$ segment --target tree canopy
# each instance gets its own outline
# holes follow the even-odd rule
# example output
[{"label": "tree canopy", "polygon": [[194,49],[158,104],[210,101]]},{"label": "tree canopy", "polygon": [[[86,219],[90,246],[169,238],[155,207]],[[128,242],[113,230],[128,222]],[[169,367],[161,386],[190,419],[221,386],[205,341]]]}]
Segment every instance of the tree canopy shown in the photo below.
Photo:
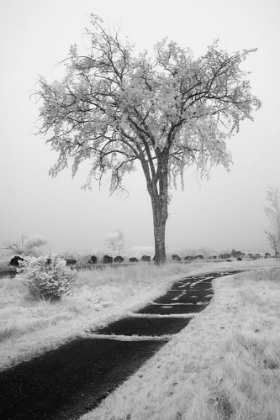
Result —
[{"label": "tree canopy", "polygon": [[66,63],[66,77],[60,82],[48,83],[44,78],[40,78],[41,89],[39,93],[43,100],[43,105],[40,110],[42,121],[41,132],[51,134],[48,141],[59,154],[58,162],[51,170],[51,174],[55,175],[67,166],[68,158],[74,157],[73,176],[77,171],[80,163],[89,157],[93,165],[86,186],[90,186],[91,177],[100,179],[105,172],[110,170],[112,174],[111,190],[121,186],[124,173],[131,170],[136,159],[147,163],[151,175],[159,173],[161,168],[157,166],[157,157],[164,149],[169,151],[169,172],[172,177],[180,173],[184,168],[195,163],[201,171],[206,172],[209,164],[222,164],[227,168],[230,162],[230,155],[226,149],[225,140],[234,132],[239,130],[240,121],[246,118],[252,119],[251,110],[260,108],[260,101],[250,93],[250,83],[245,78],[247,74],[238,67],[252,50],[246,50],[230,55],[226,52],[218,49],[217,42],[210,46],[206,54],[198,59],[194,59],[191,51],[182,49],[174,42],[165,39],[155,45],[155,56],[152,58],[145,52],[133,57],[133,47],[128,43],[121,43],[118,32],[112,35],[105,30],[99,17],[92,15],[92,30],[86,31],[91,39],[90,55],[86,56],[78,56],[77,45],[71,46],[69,59]]},{"label": "tree canopy", "polygon": [[234,133],[238,132],[241,120],[252,119],[252,110],[260,108],[260,101],[252,95],[247,72],[241,70],[240,65],[254,49],[230,54],[220,49],[216,41],[201,58],[195,58],[190,50],[179,47],[176,42],[165,39],[155,45],[152,58],[146,51],[135,55],[131,43],[121,41],[119,32],[109,33],[99,16],[91,15],[92,28],[86,31],[91,43],[87,54],[79,55],[77,45],[71,46],[69,56],[65,63],[65,76],[63,80],[49,83],[41,76],[39,95],[42,100],[40,111],[41,127],[39,131],[47,136],[47,141],[59,154],[58,160],[49,172],[54,177],[71,162],[73,177],[82,162],[86,160],[92,164],[84,187],[89,188],[93,179],[101,180],[106,171],[111,175],[111,192],[123,187],[124,174],[134,169],[136,161],[140,161],[146,180],[153,207],[154,226],[165,225],[168,213],[169,188],[172,182],[176,185],[178,174],[182,180],[185,168],[194,165],[201,174],[208,176],[211,166],[221,164],[228,170],[232,158],[226,147],[226,140]]}]

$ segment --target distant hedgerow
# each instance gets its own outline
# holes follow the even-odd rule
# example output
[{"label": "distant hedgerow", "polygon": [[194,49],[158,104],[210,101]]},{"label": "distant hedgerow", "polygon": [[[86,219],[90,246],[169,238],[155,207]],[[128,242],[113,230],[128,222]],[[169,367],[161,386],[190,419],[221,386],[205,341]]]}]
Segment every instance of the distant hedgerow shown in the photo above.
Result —
[{"label": "distant hedgerow", "polygon": [[59,300],[64,295],[70,293],[74,286],[77,275],[76,271],[66,266],[66,261],[63,259],[56,256],[26,257],[25,260],[20,262],[20,267],[17,271],[21,274],[24,280],[24,283],[28,288],[30,295],[36,299]]}]

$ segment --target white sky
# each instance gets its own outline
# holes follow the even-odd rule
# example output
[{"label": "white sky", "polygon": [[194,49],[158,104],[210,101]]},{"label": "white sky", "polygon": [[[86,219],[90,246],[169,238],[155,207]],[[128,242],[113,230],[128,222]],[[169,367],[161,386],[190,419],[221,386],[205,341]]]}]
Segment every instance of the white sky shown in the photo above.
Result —
[{"label": "white sky", "polygon": [[234,163],[229,174],[222,168],[213,168],[210,180],[197,181],[190,173],[186,176],[185,191],[174,191],[168,219],[166,242],[169,251],[201,247],[222,250],[226,248],[270,252],[264,231],[269,225],[263,209],[266,204],[266,190],[268,186],[280,187],[280,133],[279,34],[280,3],[276,0],[168,0],[142,0],[138,2],[125,0],[0,0],[0,44],[1,58],[0,81],[1,92],[0,181],[1,212],[0,223],[0,246],[7,240],[16,240],[22,233],[44,235],[53,250],[84,251],[102,247],[105,235],[117,229],[123,230],[127,247],[153,244],[153,231],[151,206],[143,175],[140,170],[127,178],[126,185],[130,193],[128,199],[115,195],[110,198],[106,187],[99,191],[98,184],[94,184],[92,192],[80,190],[88,174],[82,170],[72,181],[70,170],[61,172],[57,178],[50,178],[47,171],[57,158],[41,137],[35,136],[38,107],[30,97],[40,74],[50,80],[56,76],[55,65],[67,56],[71,43],[83,44],[84,28],[90,26],[88,16],[92,13],[100,15],[107,25],[121,24],[121,34],[137,45],[137,50],[149,49],[165,36],[182,46],[191,48],[197,56],[203,54],[214,39],[220,38],[220,46],[231,52],[242,49],[259,48],[246,61],[245,68],[253,72],[250,77],[253,92],[263,103],[262,109],[254,114],[255,122],[244,121],[239,132],[229,143]]}]

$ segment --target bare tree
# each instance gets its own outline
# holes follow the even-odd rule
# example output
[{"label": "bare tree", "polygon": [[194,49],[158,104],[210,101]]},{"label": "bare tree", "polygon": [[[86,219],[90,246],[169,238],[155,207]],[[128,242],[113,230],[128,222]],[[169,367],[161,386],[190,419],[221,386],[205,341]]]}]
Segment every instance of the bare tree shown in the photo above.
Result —
[{"label": "bare tree", "polygon": [[106,247],[111,251],[115,253],[119,253],[122,251],[123,251],[125,241],[124,236],[122,232],[118,230],[117,230],[113,232],[107,235],[106,234],[105,241]]},{"label": "bare tree", "polygon": [[40,252],[39,248],[42,246],[46,245],[47,243],[46,239],[38,236],[29,236],[22,234],[20,238],[16,241],[12,242],[13,241],[8,241],[4,242],[2,250],[3,249],[9,250],[12,254],[31,256],[36,256],[40,254]]},{"label": "bare tree", "polygon": [[222,164],[228,171],[232,158],[226,147],[226,139],[239,130],[240,120],[252,119],[251,112],[260,107],[260,101],[252,95],[247,73],[240,69],[240,65],[254,49],[237,52],[232,55],[218,48],[217,42],[210,46],[206,54],[195,60],[190,50],[184,50],[175,43],[166,39],[156,44],[154,57],[149,57],[147,51],[133,56],[133,47],[127,42],[121,42],[118,31],[112,34],[104,26],[99,16],[91,15],[92,29],[87,31],[91,44],[86,55],[79,55],[76,45],[71,46],[69,57],[65,62],[66,74],[61,82],[48,83],[42,76],[39,81],[40,87],[37,93],[42,101],[39,116],[41,123],[40,134],[47,135],[47,141],[59,154],[58,162],[50,169],[50,175],[55,176],[68,165],[69,160],[73,159],[72,172],[74,177],[81,162],[88,160],[92,165],[84,188],[90,188],[92,179],[100,180],[107,171],[111,176],[111,193],[123,187],[123,176],[133,170],[136,161],[140,161],[145,176],[153,212],[156,264],[164,263],[166,259],[165,244],[165,232],[170,196],[169,191],[172,183],[176,186],[176,177],[181,176],[183,186],[183,171],[194,164],[201,176],[208,176],[212,166]]},{"label": "bare tree", "polygon": [[267,200],[269,203],[269,207],[265,207],[265,212],[269,219],[270,229],[269,231],[264,231],[267,235],[270,247],[274,250],[276,257],[279,257],[280,245],[280,192],[278,188],[269,187],[266,193]]}]

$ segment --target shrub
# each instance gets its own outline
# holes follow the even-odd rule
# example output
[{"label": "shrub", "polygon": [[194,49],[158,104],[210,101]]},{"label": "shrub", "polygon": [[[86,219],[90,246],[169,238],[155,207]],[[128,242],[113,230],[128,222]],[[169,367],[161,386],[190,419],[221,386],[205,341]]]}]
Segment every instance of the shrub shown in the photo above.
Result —
[{"label": "shrub", "polygon": [[27,257],[24,261],[20,261],[20,267],[17,271],[22,275],[24,284],[28,287],[30,295],[36,299],[59,300],[62,296],[70,293],[74,286],[77,274],[77,272],[66,266],[66,261],[56,256]]}]

